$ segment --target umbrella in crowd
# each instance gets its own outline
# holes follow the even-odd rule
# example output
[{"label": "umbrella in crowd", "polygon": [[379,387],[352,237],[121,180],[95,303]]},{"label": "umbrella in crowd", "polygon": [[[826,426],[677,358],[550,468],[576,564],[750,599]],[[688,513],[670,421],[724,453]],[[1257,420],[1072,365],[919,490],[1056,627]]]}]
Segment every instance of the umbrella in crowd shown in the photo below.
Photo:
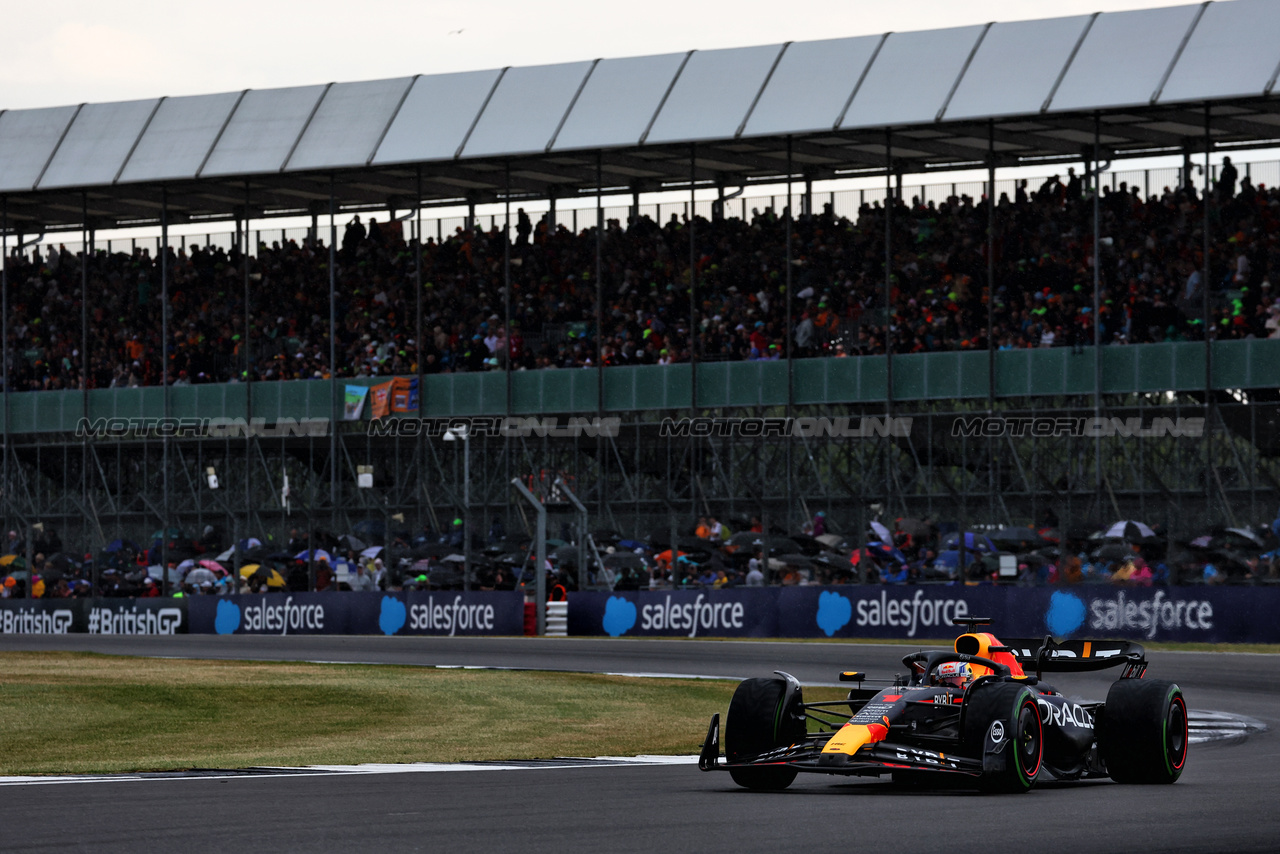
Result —
[{"label": "umbrella in crowd", "polygon": [[827,545],[818,539],[806,534],[795,534],[788,537],[799,546],[800,553],[811,557],[827,549]]},{"label": "umbrella in crowd", "polygon": [[571,564],[576,566],[579,560],[580,554],[577,546],[569,545],[559,546],[552,554],[552,557],[557,564]]},{"label": "umbrella in crowd", "polygon": [[126,548],[131,549],[136,552],[141,550],[137,543],[125,539],[118,538],[111,541],[104,550],[106,553],[114,553]]},{"label": "umbrella in crowd", "polygon": [[240,568],[240,578],[247,580],[257,580],[263,582],[269,587],[283,588],[287,585],[284,578],[277,569],[256,564],[248,564]]},{"label": "umbrella in crowd", "polygon": [[1243,546],[1247,548],[1255,548],[1260,549],[1264,548],[1263,540],[1256,534],[1249,530],[1241,528],[1227,528],[1223,533],[1223,539],[1229,541],[1234,540],[1235,544]]},{"label": "umbrella in crowd", "polygon": [[166,575],[169,583],[176,585],[181,583],[185,571],[181,567],[169,568],[166,572],[163,567],[159,565],[147,566],[147,575],[158,582]]},{"label": "umbrella in crowd", "polygon": [[926,537],[930,535],[933,529],[930,524],[920,519],[908,517],[899,519],[896,522],[897,529],[913,537]]},{"label": "umbrella in crowd", "polygon": [[383,550],[383,546],[374,546],[363,549],[360,553],[360,556],[363,557],[373,559],[378,557]]},{"label": "umbrella in crowd", "polygon": [[198,562],[198,566],[211,571],[217,575],[225,575],[227,571],[221,564],[213,560],[203,559]]},{"label": "umbrella in crowd", "polygon": [[26,569],[26,564],[25,559],[17,555],[10,554],[0,557],[0,566],[9,569]]},{"label": "umbrella in crowd", "polygon": [[989,539],[998,544],[1005,544],[1019,547],[1040,545],[1045,542],[1044,538],[1035,530],[1031,528],[1012,527],[1000,529],[989,534]]},{"label": "umbrella in crowd", "polygon": [[849,563],[856,566],[865,558],[870,560],[874,563],[879,562],[893,562],[901,564],[907,562],[906,556],[899,550],[881,543],[869,543],[865,549],[854,549],[850,556]]},{"label": "umbrella in crowd", "polygon": [[869,524],[870,530],[874,533],[876,538],[883,542],[892,542],[892,535],[887,527],[878,521],[872,520]]},{"label": "umbrella in crowd", "polygon": [[367,543],[359,538],[352,535],[345,535],[338,538],[338,544],[343,548],[359,552],[369,547]]},{"label": "umbrella in crowd", "polygon": [[846,543],[845,538],[838,534],[823,534],[815,539],[824,546],[829,549],[835,549],[839,550],[846,547]]},{"label": "umbrella in crowd", "polygon": [[1152,528],[1143,523],[1134,521],[1118,521],[1110,526],[1102,535],[1107,538],[1118,538],[1127,540],[1131,542],[1146,539],[1155,539],[1156,535]]},{"label": "umbrella in crowd", "polygon": [[171,527],[167,529],[159,529],[153,532],[150,537],[151,540],[174,540],[181,539],[185,536],[181,528],[175,527]]},{"label": "umbrella in crowd", "polygon": [[186,575],[184,580],[186,584],[195,585],[201,585],[207,583],[212,584],[217,581],[217,577],[212,570],[202,567],[198,567],[189,571]]},{"label": "umbrella in crowd", "polygon": [[[969,550],[994,552],[999,551],[989,537],[968,530],[964,534],[964,547]],[[956,549],[959,542],[959,536],[956,532],[946,535],[943,541],[943,546],[948,549]]]},{"label": "umbrella in crowd", "polygon": [[647,565],[641,556],[633,552],[626,551],[624,552],[618,552],[604,556],[603,561],[604,565],[611,569],[646,569]]},{"label": "umbrella in crowd", "polygon": [[293,560],[307,561],[311,560],[332,562],[330,553],[322,549],[304,550],[294,556]]},{"label": "umbrella in crowd", "polygon": [[1100,546],[1093,552],[1093,556],[1097,559],[1110,561],[1117,560],[1122,560],[1135,554],[1129,545],[1122,543],[1113,543]]}]

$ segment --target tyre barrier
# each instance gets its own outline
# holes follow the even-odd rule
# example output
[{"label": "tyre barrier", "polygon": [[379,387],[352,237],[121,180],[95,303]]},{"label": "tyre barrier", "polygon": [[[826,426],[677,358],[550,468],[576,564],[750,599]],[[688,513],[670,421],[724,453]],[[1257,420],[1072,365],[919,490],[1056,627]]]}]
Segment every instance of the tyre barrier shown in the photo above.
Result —
[{"label": "tyre barrier", "polygon": [[545,635],[549,637],[568,637],[568,625],[569,603],[564,601],[546,603],[546,628]]}]

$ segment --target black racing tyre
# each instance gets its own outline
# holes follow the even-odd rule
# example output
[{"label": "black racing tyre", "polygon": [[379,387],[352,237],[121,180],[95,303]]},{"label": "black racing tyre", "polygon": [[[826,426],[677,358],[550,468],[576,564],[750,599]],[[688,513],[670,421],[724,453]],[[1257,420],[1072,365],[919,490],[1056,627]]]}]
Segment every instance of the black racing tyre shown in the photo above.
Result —
[{"label": "black racing tyre", "polygon": [[[786,698],[786,681],[779,678],[751,678],[740,683],[731,700],[725,726],[725,754],[728,762],[749,760],[776,749],[800,742],[805,738],[805,721],[796,709],[802,698],[798,691],[794,697],[792,709],[783,709]],[[793,782],[798,773],[796,769],[783,766],[729,768],[732,778],[738,785],[754,790],[783,790]]]},{"label": "black racing tyre", "polygon": [[1125,679],[1115,682],[1109,690],[1106,702],[1096,723],[1099,753],[1111,778],[1121,783],[1166,784],[1176,782],[1185,766],[1189,736],[1186,704],[1179,686],[1172,682],[1160,680]]},{"label": "black racing tyre", "polygon": [[982,759],[987,735],[994,723],[1000,722],[1001,738],[1012,742],[1005,750],[1006,763],[1004,770],[984,773],[978,782],[983,791],[1014,793],[1026,792],[1033,786],[1042,764],[1044,741],[1043,725],[1034,695],[1024,684],[1011,682],[994,682],[974,686],[965,704],[963,740],[967,754]]}]

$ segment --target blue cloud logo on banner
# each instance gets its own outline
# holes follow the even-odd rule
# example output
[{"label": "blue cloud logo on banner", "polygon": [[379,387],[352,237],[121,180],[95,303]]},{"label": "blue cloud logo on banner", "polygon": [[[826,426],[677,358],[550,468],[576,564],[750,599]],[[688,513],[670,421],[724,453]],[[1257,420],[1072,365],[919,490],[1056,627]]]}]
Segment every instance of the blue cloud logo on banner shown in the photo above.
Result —
[{"label": "blue cloud logo on banner", "polygon": [[602,626],[605,632],[612,637],[619,637],[634,627],[637,617],[637,610],[635,604],[623,597],[611,596],[606,603]]},{"label": "blue cloud logo on banner", "polygon": [[852,617],[852,606],[848,598],[836,592],[828,591],[819,595],[816,619],[818,625],[828,637],[832,637],[834,633],[848,624]]},{"label": "blue cloud logo on banner", "polygon": [[381,602],[380,614],[378,626],[385,635],[393,635],[402,629],[406,622],[407,614],[405,604],[393,596],[383,596]]},{"label": "blue cloud logo on banner", "polygon": [[1045,622],[1047,627],[1052,634],[1062,636],[1069,635],[1079,629],[1085,621],[1086,611],[1084,602],[1075,595],[1064,592],[1054,592],[1051,597],[1049,607],[1046,613]]},{"label": "blue cloud logo on banner", "polygon": [[238,605],[231,601],[223,600],[218,602],[215,619],[215,630],[217,634],[230,634],[235,632],[241,623],[241,611]]}]

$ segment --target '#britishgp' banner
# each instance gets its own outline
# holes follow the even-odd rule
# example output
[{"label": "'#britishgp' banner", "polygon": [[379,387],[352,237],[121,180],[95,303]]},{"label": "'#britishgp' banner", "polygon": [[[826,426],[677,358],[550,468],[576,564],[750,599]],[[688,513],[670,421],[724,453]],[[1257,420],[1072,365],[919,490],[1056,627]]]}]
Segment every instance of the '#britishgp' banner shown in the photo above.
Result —
[{"label": "'#britishgp' banner", "polygon": [[523,595],[516,592],[378,592],[292,593],[234,596],[198,596],[189,598],[190,632],[222,634],[316,634],[521,635],[523,631]]},{"label": "'#britishgp' banner", "polygon": [[778,637],[776,589],[760,588],[735,588],[703,591],[645,591],[605,593],[586,592],[569,594],[568,630],[570,635],[698,637]]}]

